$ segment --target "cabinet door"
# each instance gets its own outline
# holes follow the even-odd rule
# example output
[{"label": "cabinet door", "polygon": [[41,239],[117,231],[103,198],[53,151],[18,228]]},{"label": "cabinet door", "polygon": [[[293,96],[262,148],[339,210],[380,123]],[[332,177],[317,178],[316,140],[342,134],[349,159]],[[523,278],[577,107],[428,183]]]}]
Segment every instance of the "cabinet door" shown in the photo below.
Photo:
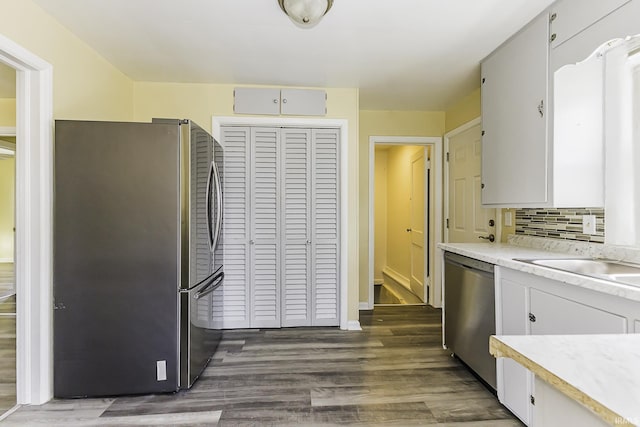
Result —
[{"label": "cabinet door", "polygon": [[280,115],[280,89],[275,88],[234,88],[234,113],[239,114],[253,114],[276,115]]},{"label": "cabinet door", "polygon": [[228,328],[245,328],[250,326],[249,319],[249,281],[247,265],[249,265],[249,207],[250,181],[249,177],[250,165],[249,161],[251,132],[249,127],[222,127],[221,136],[224,147],[224,180],[223,245],[225,277],[224,285],[215,291],[223,298],[215,297],[213,310],[214,326]]},{"label": "cabinet door", "polygon": [[551,47],[555,48],[583,30],[631,0],[563,0],[555,3],[550,11],[551,15]]},{"label": "cabinet door", "polygon": [[482,153],[482,203],[491,205],[547,203],[547,123],[545,111],[547,107],[548,53],[548,16],[542,15],[529,24],[526,28],[504,44],[482,63],[482,124],[483,128]]},{"label": "cabinet door", "polygon": [[312,324],[319,326],[337,326],[339,322],[339,214],[339,164],[338,151],[339,131],[335,129],[313,129],[312,134],[312,157],[313,161],[312,180],[312,236],[311,240],[313,267],[312,272],[312,297],[313,317]]},{"label": "cabinet door", "polygon": [[296,89],[281,89],[281,114],[291,115],[312,116],[321,116],[326,114],[326,91],[322,90]]},{"label": "cabinet door", "polygon": [[282,174],[282,229],[283,235],[282,250],[282,326],[310,326],[312,317],[311,294],[310,258],[311,254],[310,242],[311,200],[311,131],[307,129],[283,129],[281,135],[283,149],[281,166]]},{"label": "cabinet door", "polygon": [[[525,423],[529,425],[531,409],[529,397],[531,393],[531,378],[528,370],[514,360],[507,358],[500,358],[497,363],[498,375],[498,397],[502,403]],[[512,281],[501,279],[500,284],[500,306],[502,335],[526,335],[528,326],[527,293],[527,287]]]},{"label": "cabinet door", "polygon": [[535,289],[530,289],[530,310],[534,317],[531,318],[531,334],[540,335],[583,334],[611,334],[627,332],[627,318],[592,307]]},{"label": "cabinet door", "polygon": [[278,150],[280,130],[276,128],[252,128],[251,135],[251,169],[253,173],[251,177],[251,185],[253,192],[251,211],[251,261],[247,266],[250,272],[251,296],[251,327],[280,327],[280,295],[279,264],[280,260],[279,249],[278,192],[279,184],[278,161],[279,157]]}]

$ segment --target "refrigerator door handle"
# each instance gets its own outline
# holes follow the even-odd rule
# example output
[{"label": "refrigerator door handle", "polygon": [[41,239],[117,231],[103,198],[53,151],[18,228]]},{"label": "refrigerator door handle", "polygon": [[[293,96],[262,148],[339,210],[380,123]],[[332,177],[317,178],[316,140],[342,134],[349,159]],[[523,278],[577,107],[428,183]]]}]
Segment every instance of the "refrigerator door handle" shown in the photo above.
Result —
[{"label": "refrigerator door handle", "polygon": [[214,237],[212,227],[212,223],[211,200],[211,188],[213,181],[215,170],[215,165],[213,161],[212,161],[210,166],[207,183],[206,194],[206,217],[208,240],[209,245],[212,252],[214,248]]},{"label": "refrigerator door handle", "polygon": [[222,194],[221,181],[219,171],[217,164],[213,160],[212,167],[215,180],[216,190],[216,196],[215,201],[217,206],[216,213],[216,228],[214,236],[212,242],[212,251],[216,249],[219,239],[221,233],[222,225]]},{"label": "refrigerator door handle", "polygon": [[207,295],[215,290],[222,285],[224,277],[224,272],[221,272],[214,276],[212,281],[202,289],[194,294],[193,298],[197,300]]}]

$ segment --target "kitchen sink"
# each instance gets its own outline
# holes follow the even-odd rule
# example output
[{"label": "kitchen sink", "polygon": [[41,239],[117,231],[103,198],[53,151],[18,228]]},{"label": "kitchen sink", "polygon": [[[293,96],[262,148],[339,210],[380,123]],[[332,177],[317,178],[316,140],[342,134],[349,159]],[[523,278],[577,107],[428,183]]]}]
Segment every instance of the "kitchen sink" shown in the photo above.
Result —
[{"label": "kitchen sink", "polygon": [[640,265],[625,263],[603,259],[584,258],[582,259],[513,259],[518,261],[573,273],[640,287]]}]

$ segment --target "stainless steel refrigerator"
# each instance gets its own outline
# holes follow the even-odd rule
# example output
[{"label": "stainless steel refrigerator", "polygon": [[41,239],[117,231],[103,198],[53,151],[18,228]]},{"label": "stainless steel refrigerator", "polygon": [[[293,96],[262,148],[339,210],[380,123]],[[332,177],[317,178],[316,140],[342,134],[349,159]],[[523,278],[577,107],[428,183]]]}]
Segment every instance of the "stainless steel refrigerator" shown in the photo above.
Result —
[{"label": "stainless steel refrigerator", "polygon": [[59,397],[99,396],[167,392],[191,387],[208,363],[220,340],[221,332],[213,328],[214,290],[223,285],[224,275],[219,244],[222,222],[222,185],[221,181],[222,147],[205,131],[189,120],[155,119],[150,123],[106,122],[57,120],[55,124],[54,241],[54,396]]}]

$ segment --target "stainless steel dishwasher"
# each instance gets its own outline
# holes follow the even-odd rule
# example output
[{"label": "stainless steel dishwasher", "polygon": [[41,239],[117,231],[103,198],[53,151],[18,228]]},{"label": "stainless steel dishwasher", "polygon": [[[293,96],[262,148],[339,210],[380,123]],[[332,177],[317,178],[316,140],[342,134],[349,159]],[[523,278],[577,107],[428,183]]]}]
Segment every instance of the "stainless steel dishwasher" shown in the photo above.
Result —
[{"label": "stainless steel dishwasher", "polygon": [[444,315],[445,345],[450,350],[490,386],[496,390],[496,360],[489,352],[489,336],[495,334],[495,306],[494,265],[488,263],[445,251],[445,272]]}]

